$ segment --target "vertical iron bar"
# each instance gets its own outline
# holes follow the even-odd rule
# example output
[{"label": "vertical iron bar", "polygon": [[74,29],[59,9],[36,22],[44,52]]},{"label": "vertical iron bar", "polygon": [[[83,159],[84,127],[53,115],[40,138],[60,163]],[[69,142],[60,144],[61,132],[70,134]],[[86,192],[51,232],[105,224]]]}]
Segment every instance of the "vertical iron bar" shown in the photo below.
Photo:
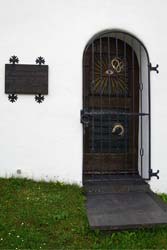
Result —
[{"label": "vertical iron bar", "polygon": [[[84,70],[83,77],[83,90],[82,88],[83,94],[83,101],[82,99],[83,103],[83,112],[85,111],[86,107],[86,76],[85,78],[86,72],[86,59],[85,54],[87,53],[87,49],[89,48],[86,48],[84,53],[83,64],[83,72]],[[85,179],[85,172],[84,174],[85,168],[85,162],[86,146],[85,130],[85,126],[84,123],[82,129],[83,133],[82,131],[83,135],[82,134],[83,142],[83,150],[82,148],[83,153],[82,160],[83,176],[82,179],[84,183]]]},{"label": "vertical iron bar", "polygon": [[[118,110],[119,104],[119,95],[118,91],[119,93],[118,88],[118,82],[116,86],[115,85],[116,91],[116,112],[117,110],[116,120],[117,124],[119,121],[119,113],[118,115],[119,109]],[[115,47],[116,51],[116,58],[118,58],[118,39],[119,38],[115,37],[115,43],[116,49]],[[119,150],[119,145],[120,147],[119,142],[119,138],[116,145],[116,151],[118,154]]]},{"label": "vertical iron bar", "polygon": [[[94,76],[94,40],[92,43],[92,82],[91,80],[92,84],[91,88],[92,96],[92,112],[94,112],[94,79],[95,81]],[[91,149],[93,153],[94,151],[94,115],[92,118],[92,134],[91,132],[92,136],[92,145]]]},{"label": "vertical iron bar", "polygon": [[[124,122],[125,130],[124,135],[125,147],[124,162],[124,169],[127,170],[127,151],[128,153],[127,146],[127,133],[128,129],[127,120],[128,119],[127,115],[124,115]],[[125,74],[124,76],[125,84],[127,80],[126,79],[127,75],[126,74],[127,67],[126,58],[126,48],[125,35],[124,38],[124,56],[123,54],[124,58],[124,68],[125,72],[124,72]],[[126,91],[125,89],[124,96],[124,112],[126,112],[126,99],[127,101],[126,95]]]},{"label": "vertical iron bar", "polygon": [[117,37],[115,38],[116,44],[116,57],[118,57],[118,38]]},{"label": "vertical iron bar", "polygon": [[[85,180],[85,176],[84,172],[85,168],[84,170],[85,166],[85,141],[84,128],[84,124],[82,127],[82,141],[83,139],[82,146],[82,181],[84,184]],[[82,108],[84,111],[85,105],[85,53],[87,52],[84,52],[83,59],[82,64],[83,62],[82,68],[83,66],[83,73],[82,78],[83,82],[82,87]]]},{"label": "vertical iron bar", "polygon": [[[92,82],[91,80],[92,84],[92,85],[90,89],[91,89],[92,95],[92,113],[94,110],[94,79],[95,81],[94,76],[94,41],[92,41]],[[91,151],[93,155],[94,152],[94,128],[95,130],[94,125],[94,116],[92,116],[92,130],[91,134],[92,136],[92,140]],[[93,176],[93,171],[94,173],[93,169],[93,165],[92,168],[92,178]]]},{"label": "vertical iron bar", "polygon": [[[139,54],[140,56],[140,78],[139,76],[140,82],[140,87],[139,85],[140,93],[140,111],[142,114],[143,110],[143,106],[142,108],[143,102],[142,104],[143,100],[142,101],[143,97],[142,99],[143,92],[143,88],[142,85],[143,87],[142,76],[142,67],[141,69],[142,65],[141,50],[141,44],[139,44],[140,48]],[[141,136],[140,141],[141,139],[141,144],[140,146],[143,151],[143,118],[141,114],[140,119],[140,124],[141,132],[140,130],[141,135],[139,136]],[[141,163],[141,176],[143,179],[143,153],[142,155],[140,151]]]},{"label": "vertical iron bar", "polygon": [[[103,160],[102,162],[103,154],[102,156],[103,152],[103,142],[102,127],[103,123],[101,122],[103,122],[102,111],[102,39],[100,36],[100,85],[101,83],[100,88],[100,108],[101,112],[100,119],[100,139],[101,137],[100,144],[100,149],[101,157],[100,155],[101,161],[100,167],[101,171],[101,174],[103,174]],[[103,179],[103,176],[102,177]]]},{"label": "vertical iron bar", "polygon": [[[111,117],[109,114],[108,118],[109,126],[109,132],[108,130],[109,134],[108,147],[108,153],[112,154],[111,153]],[[109,106],[109,110],[111,107],[110,108],[111,104],[111,95],[110,97],[111,93],[111,83],[110,74],[108,74],[108,80],[107,78],[108,82],[108,93],[109,101],[108,99],[109,104],[108,102]],[[109,70],[111,66],[111,62],[110,49],[110,38],[108,35],[108,68]]]},{"label": "vertical iron bar", "polygon": [[[132,37],[131,41],[132,57],[132,96],[133,106],[132,104],[133,113],[135,113],[135,90],[134,81],[135,83],[134,78],[134,52],[133,45],[134,47],[133,39]],[[134,164],[134,158],[136,154],[135,139],[135,127],[136,119],[135,121],[136,117],[135,116],[131,116],[133,129],[133,144],[132,148],[133,146],[132,150],[133,154],[132,153],[133,157],[133,161],[132,162],[134,170],[136,169],[136,166],[133,165],[137,163],[135,162]]]},{"label": "vertical iron bar", "polygon": [[149,125],[149,133],[148,131],[149,135],[149,171],[148,176],[149,176],[148,178],[150,181],[151,177],[150,175],[151,171],[151,94],[150,90],[151,92],[150,79],[150,71],[149,67],[150,63],[148,55],[147,54],[148,70],[148,108],[149,118],[148,116],[149,121],[148,119]]}]

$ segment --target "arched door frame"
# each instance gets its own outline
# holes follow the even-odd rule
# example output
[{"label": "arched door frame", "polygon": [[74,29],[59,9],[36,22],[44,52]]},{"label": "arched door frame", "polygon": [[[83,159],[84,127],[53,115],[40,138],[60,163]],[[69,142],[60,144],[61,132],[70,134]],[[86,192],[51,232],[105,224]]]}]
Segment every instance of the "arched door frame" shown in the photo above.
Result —
[{"label": "arched door frame", "polygon": [[[140,54],[138,59],[140,62],[140,71],[141,71],[145,70],[145,74],[147,79],[140,82],[140,87],[141,92],[146,89],[147,93],[143,94],[143,93],[140,95],[145,95],[145,99],[147,104],[146,111],[148,117],[146,128],[147,126],[148,137],[146,142],[144,142],[148,145],[146,145],[147,149],[145,150],[141,145],[139,153],[142,160],[145,156],[146,159],[144,163],[148,165],[144,171],[143,166],[141,166],[141,172],[140,174],[143,179],[148,180],[153,176],[154,176],[158,173],[153,173],[152,169],[151,168],[151,106],[150,85],[150,71],[152,70],[156,70],[157,68],[151,66],[149,55],[146,47],[140,39],[134,35],[126,31],[124,31],[117,29],[112,29],[110,30],[106,30],[96,33],[88,42],[84,50],[83,57],[83,67],[84,69],[84,64],[85,56],[87,52],[88,49],[91,45],[96,39],[109,36],[113,37],[115,36],[122,40],[128,44],[130,40],[133,44],[135,43],[140,46]],[[83,73],[83,109],[81,112],[81,121],[83,124],[83,130],[88,124],[89,116],[90,115],[85,113],[84,100],[84,70]],[[145,66],[144,64],[145,69],[142,69],[142,62],[139,60],[143,60],[141,59],[145,58]],[[142,113],[144,114],[138,114],[142,116],[143,118],[146,114]],[[84,176],[84,163],[83,165],[83,178]],[[141,134],[142,141],[145,138],[142,138],[143,135]],[[132,47],[134,51],[136,50]],[[141,75],[140,77],[140,81],[141,81]],[[146,84],[148,86],[145,88]],[[143,141],[141,142],[139,143],[143,143]],[[84,153],[83,151],[83,155],[84,157]],[[140,122],[143,123],[143,121]],[[142,172],[145,171],[145,173]],[[84,182],[84,177],[83,180]]]}]

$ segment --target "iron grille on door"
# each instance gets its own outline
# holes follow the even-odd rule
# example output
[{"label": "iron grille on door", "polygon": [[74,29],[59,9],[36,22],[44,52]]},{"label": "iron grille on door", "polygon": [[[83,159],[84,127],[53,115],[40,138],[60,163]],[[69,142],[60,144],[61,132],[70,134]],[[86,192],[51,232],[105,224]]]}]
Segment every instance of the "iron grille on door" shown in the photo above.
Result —
[{"label": "iron grille on door", "polygon": [[[118,115],[120,110],[115,110],[115,111],[117,115],[112,115],[114,116],[109,115],[107,111],[105,115],[105,111],[102,117],[101,116],[100,111],[97,111],[97,114],[92,117],[92,119],[91,123],[95,123],[94,124],[93,128],[91,125],[90,129],[90,133],[91,133],[93,138],[90,137],[89,140],[90,151],[98,153],[102,152],[103,153],[124,153],[128,152],[129,148],[129,123],[128,118],[125,119],[122,115]],[[102,118],[102,123],[102,127],[101,124],[101,118]]]},{"label": "iron grille on door", "polygon": [[116,31],[102,33],[94,37],[88,44],[85,50],[83,60],[83,109],[81,113],[81,119],[84,129],[83,140],[84,144],[83,153],[83,165],[84,175],[89,174],[136,174],[145,179],[150,179],[150,76],[149,59],[148,54],[143,44],[137,39],[128,33]]}]

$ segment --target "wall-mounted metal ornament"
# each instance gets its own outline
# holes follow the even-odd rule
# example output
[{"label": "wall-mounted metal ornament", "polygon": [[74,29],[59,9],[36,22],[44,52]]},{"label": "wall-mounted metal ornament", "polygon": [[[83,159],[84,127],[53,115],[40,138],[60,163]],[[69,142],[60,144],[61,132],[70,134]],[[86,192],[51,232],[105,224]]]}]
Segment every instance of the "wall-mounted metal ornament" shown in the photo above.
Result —
[{"label": "wall-mounted metal ornament", "polygon": [[40,104],[41,103],[43,102],[45,98],[44,97],[43,95],[39,94],[35,96],[35,101]]},{"label": "wall-mounted metal ornament", "polygon": [[9,60],[10,64],[6,64],[5,67],[5,93],[10,95],[11,96],[7,98],[12,102],[13,102],[17,100],[17,99],[13,97],[17,95],[15,94],[35,94],[35,100],[39,103],[43,102],[44,100],[44,96],[42,95],[47,95],[48,93],[48,65],[43,65],[46,63],[45,62],[44,58],[40,56],[36,60],[36,64],[38,64],[39,65],[22,64],[18,64],[19,60],[17,56],[13,55]]},{"label": "wall-mounted metal ornament", "polygon": [[149,67],[150,71],[155,71],[158,75],[159,71],[159,69],[158,71],[159,65],[157,63],[157,65],[153,67],[151,63],[150,62]]},{"label": "wall-mounted metal ornament", "polygon": [[159,175],[158,175],[160,171],[158,170],[155,172],[152,171],[154,170],[150,169],[150,170],[149,174],[150,172],[150,177],[157,177],[155,178],[159,179]]},{"label": "wall-mounted metal ornament", "polygon": [[36,60],[36,64],[40,65],[45,64],[45,62],[44,58],[40,56],[40,58],[39,56]]},{"label": "wall-mounted metal ornament", "polygon": [[10,57],[9,62],[13,64],[16,64],[17,63],[18,65],[19,61],[19,60],[17,56],[14,55]]},{"label": "wall-mounted metal ornament", "polygon": [[17,101],[18,98],[16,94],[9,94],[8,97],[9,101],[13,103]]},{"label": "wall-mounted metal ornament", "polygon": [[[19,60],[17,56],[14,55],[10,57],[9,62],[9,63],[14,65],[19,63]],[[9,94],[8,96],[8,100],[13,103],[17,101],[18,97],[17,95],[13,93],[14,94]]]}]

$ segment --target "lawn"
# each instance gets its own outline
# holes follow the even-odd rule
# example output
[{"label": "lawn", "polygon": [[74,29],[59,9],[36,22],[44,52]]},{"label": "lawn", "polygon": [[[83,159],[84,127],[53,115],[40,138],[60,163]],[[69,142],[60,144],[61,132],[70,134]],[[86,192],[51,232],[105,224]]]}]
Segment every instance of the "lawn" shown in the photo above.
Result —
[{"label": "lawn", "polygon": [[[56,183],[35,182],[27,179],[16,179],[14,178],[6,179],[0,178],[0,249],[167,249],[167,226],[159,227],[152,229],[133,231],[129,232],[107,233],[90,230],[87,219],[84,206],[85,200],[82,188],[81,188],[76,185],[70,185],[58,182]],[[163,194],[161,197],[167,201],[167,196]]]}]

